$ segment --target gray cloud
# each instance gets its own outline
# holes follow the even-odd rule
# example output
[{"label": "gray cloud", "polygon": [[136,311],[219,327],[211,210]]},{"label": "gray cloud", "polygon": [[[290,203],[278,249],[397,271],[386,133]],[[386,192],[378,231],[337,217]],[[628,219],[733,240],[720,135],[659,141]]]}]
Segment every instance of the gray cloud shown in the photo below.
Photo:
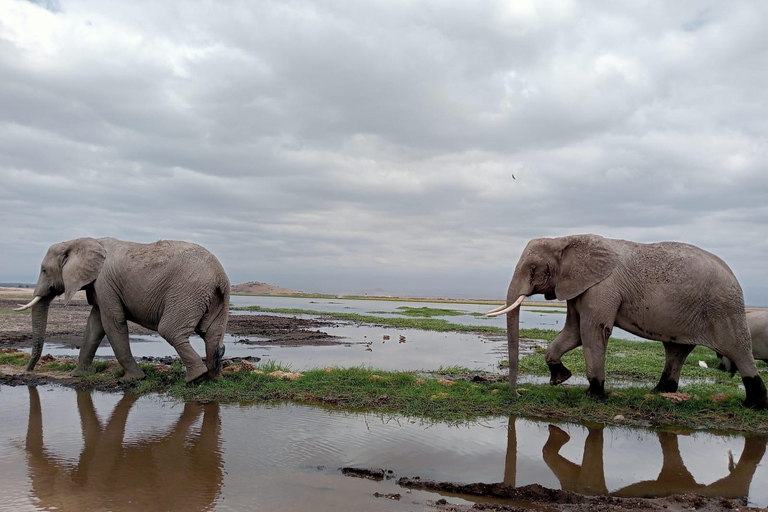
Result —
[{"label": "gray cloud", "polygon": [[520,251],[529,238],[587,232],[641,241],[680,240],[699,245],[725,258],[743,282],[748,302],[768,304],[768,280],[764,271],[768,245],[768,149],[768,36],[762,26],[768,7],[753,2],[622,5],[614,2],[483,2],[461,5],[443,2],[230,2],[129,2],[110,4],[88,0],[32,3],[7,0],[0,5],[0,199],[4,220],[0,280],[34,280],[38,261],[50,243],[78,236],[113,236],[140,241],[173,238],[202,242],[219,256],[234,282],[254,278],[300,289],[333,292],[379,288],[398,293],[501,296]]}]

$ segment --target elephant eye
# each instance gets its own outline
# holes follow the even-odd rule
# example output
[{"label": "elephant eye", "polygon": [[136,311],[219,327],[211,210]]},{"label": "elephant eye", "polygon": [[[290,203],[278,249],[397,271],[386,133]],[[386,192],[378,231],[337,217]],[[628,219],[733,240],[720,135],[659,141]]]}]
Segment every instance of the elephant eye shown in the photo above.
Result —
[{"label": "elephant eye", "polygon": [[546,276],[549,277],[551,275],[551,271],[549,265],[547,265],[546,272]]},{"label": "elephant eye", "polygon": [[531,267],[530,272],[531,277],[534,277],[536,272],[536,271],[535,267]]}]

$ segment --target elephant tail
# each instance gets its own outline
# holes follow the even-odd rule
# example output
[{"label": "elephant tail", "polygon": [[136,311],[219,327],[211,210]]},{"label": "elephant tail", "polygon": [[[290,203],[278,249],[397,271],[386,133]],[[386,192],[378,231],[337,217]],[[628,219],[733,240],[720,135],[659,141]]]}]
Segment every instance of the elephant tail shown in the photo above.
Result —
[{"label": "elephant tail", "polygon": [[212,358],[212,365],[211,369],[214,375],[219,375],[222,368],[222,362],[225,351],[224,338],[228,321],[230,304],[229,303],[230,287],[228,279],[224,276],[223,280],[216,284],[209,304],[208,309],[201,319],[198,325],[197,330],[208,335],[203,337],[207,340],[209,335],[219,339],[216,347],[206,347],[207,356]]}]

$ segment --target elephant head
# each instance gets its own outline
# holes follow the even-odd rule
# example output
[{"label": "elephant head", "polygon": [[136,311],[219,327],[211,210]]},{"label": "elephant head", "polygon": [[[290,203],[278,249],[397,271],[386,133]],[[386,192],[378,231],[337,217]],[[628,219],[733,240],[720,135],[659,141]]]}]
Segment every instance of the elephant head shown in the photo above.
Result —
[{"label": "elephant head", "polygon": [[27,367],[27,371],[33,370],[42,352],[47,322],[48,308],[52,299],[59,295],[64,294],[65,305],[69,302],[76,292],[94,281],[99,275],[106,257],[106,251],[95,238],[80,238],[52,245],[48,250],[42,262],[40,273],[34,293],[34,298],[27,304],[16,309],[17,312],[32,308],[33,347],[32,356]]},{"label": "elephant head", "polygon": [[571,300],[610,275],[617,266],[619,258],[606,239],[595,235],[575,235],[558,238],[542,238],[531,240],[524,250],[515,269],[508,291],[506,305],[488,312],[488,316],[498,316],[507,313],[507,329],[509,360],[509,381],[512,392],[516,395],[519,341],[519,306],[527,296],[535,294],[544,294],[546,299]]}]

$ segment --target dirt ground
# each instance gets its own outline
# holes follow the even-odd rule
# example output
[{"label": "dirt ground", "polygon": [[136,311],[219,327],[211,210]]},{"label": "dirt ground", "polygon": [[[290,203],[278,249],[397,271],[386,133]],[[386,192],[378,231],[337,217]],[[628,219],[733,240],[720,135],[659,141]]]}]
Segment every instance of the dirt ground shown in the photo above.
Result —
[{"label": "dirt ground", "polygon": [[[239,337],[239,343],[251,343],[248,337],[259,337],[259,344],[272,343],[288,346],[346,344],[348,340],[322,332],[321,328],[335,325],[334,322],[268,315],[230,315],[226,333]],[[46,342],[56,342],[79,347],[91,307],[84,299],[74,299],[65,307],[62,300],[56,298],[50,305],[46,335]],[[0,348],[18,348],[31,346],[31,319],[29,314],[0,314]],[[16,299],[0,298],[0,310],[6,310],[16,307],[20,300]],[[129,333],[134,334],[153,334],[155,332],[129,322]]]}]

